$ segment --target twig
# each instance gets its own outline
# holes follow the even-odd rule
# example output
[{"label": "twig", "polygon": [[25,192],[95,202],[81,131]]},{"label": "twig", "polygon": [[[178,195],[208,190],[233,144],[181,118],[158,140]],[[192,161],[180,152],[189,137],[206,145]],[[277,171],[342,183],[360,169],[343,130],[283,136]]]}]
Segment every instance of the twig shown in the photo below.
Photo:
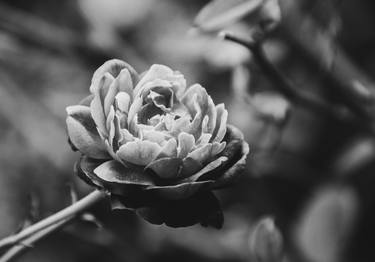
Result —
[{"label": "twig", "polygon": [[16,234],[5,238],[0,241],[0,249],[1,249],[15,245],[18,245],[31,236],[49,227],[66,220],[71,217],[74,217],[81,213],[105,197],[107,195],[103,192],[98,190],[91,193],[85,197],[68,207],[44,219],[39,222],[28,227]]}]

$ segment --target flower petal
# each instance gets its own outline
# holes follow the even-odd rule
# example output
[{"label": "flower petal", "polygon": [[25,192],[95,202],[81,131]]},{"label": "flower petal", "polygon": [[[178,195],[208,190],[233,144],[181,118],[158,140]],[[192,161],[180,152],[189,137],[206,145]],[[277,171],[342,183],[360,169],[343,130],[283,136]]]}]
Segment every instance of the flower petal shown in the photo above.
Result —
[{"label": "flower petal", "polygon": [[107,182],[121,184],[129,184],[142,185],[146,186],[155,185],[151,177],[139,169],[138,170],[134,168],[129,168],[125,166],[117,161],[113,160],[106,162],[95,168],[93,172],[101,179]]},{"label": "flower petal", "polygon": [[242,173],[246,166],[246,159],[249,152],[249,148],[248,144],[244,141],[242,140],[238,140],[241,144],[240,158],[235,159],[236,161],[230,165],[229,169],[226,170],[215,182],[212,186],[212,188],[221,188],[226,186],[234,182]]},{"label": "flower petal", "polygon": [[226,164],[228,160],[228,157],[224,156],[221,156],[208,164],[198,172],[193,175],[192,176],[185,179],[182,181],[202,181],[213,180],[213,181],[218,177],[212,174],[212,172],[215,172],[220,167],[224,164]]},{"label": "flower petal", "polygon": [[118,84],[118,90],[121,92],[126,92],[132,99],[133,95],[133,91],[134,85],[136,82],[133,81],[139,78],[137,77],[136,79],[132,79],[132,75],[127,67],[126,69],[125,69],[121,70],[120,74],[117,76],[116,81]]},{"label": "flower petal", "polygon": [[224,106],[224,104],[220,104],[216,106],[217,113],[216,124],[215,128],[212,134],[212,138],[211,138],[210,142],[221,142],[223,139],[225,135],[227,126],[226,123],[227,123],[228,113]]},{"label": "flower petal", "polygon": [[212,144],[206,144],[200,147],[199,147],[188,154],[187,157],[191,158],[202,164],[204,164],[211,156],[212,148]]},{"label": "flower petal", "polygon": [[146,140],[157,143],[160,145],[164,142],[169,139],[171,139],[171,136],[164,132],[157,131],[153,130],[142,130],[143,134],[143,139]]},{"label": "flower petal", "polygon": [[125,144],[120,147],[117,153],[118,157],[122,160],[136,165],[146,166],[156,158],[161,151],[161,147],[156,143],[148,141],[142,141],[138,140],[138,141],[129,142]]},{"label": "flower petal", "polygon": [[101,160],[90,158],[84,155],[82,155],[75,165],[75,172],[83,181],[92,186],[94,186],[99,189],[104,189],[104,186],[102,182],[93,172],[94,169],[103,163],[107,161],[108,160]]},{"label": "flower petal", "polygon": [[203,165],[199,162],[189,157],[185,157],[187,158],[183,159],[183,164],[179,175],[177,175],[181,178],[185,178],[190,176],[202,169]]},{"label": "flower petal", "polygon": [[165,179],[169,179],[176,178],[182,166],[182,159],[178,158],[172,158],[164,157],[166,158],[162,158],[155,160],[149,164],[146,168],[146,169],[150,169],[154,171],[160,178]]},{"label": "flower petal", "polygon": [[195,140],[193,135],[183,132],[178,135],[178,157],[181,158],[185,158],[192,149],[195,144]]},{"label": "flower petal", "polygon": [[168,157],[176,157],[177,155],[177,143],[176,139],[172,138],[170,138],[165,144],[162,148],[162,149],[157,157],[159,160],[159,158]]},{"label": "flower petal", "polygon": [[70,140],[75,147],[82,153],[90,157],[100,159],[105,159],[109,157],[108,153],[105,149],[104,143],[99,135],[94,122],[91,117],[90,108],[85,106],[75,105],[77,106],[72,106],[66,108],[68,115],[66,120],[68,133]]},{"label": "flower petal", "polygon": [[134,94],[137,95],[141,92],[140,91],[146,83],[153,81],[157,79],[164,79],[168,76],[174,75],[173,74],[173,70],[170,68],[166,66],[157,64],[153,64],[150,68],[140,80],[136,86],[134,90]]},{"label": "flower petal", "polygon": [[119,92],[116,96],[115,98],[117,106],[117,107],[121,112],[128,113],[130,104],[131,102],[131,98],[128,93],[124,92]]},{"label": "flower petal", "polygon": [[191,182],[181,183],[176,185],[164,186],[151,186],[146,188],[145,191],[151,192],[160,197],[164,199],[169,199],[176,200],[185,199],[190,197],[200,191],[203,191],[208,189],[211,184],[215,181],[200,181],[198,182]]},{"label": "flower petal", "polygon": [[90,88],[90,93],[95,93],[96,89],[98,88],[98,84],[105,73],[111,74],[115,79],[119,74],[124,68],[128,69],[128,70],[131,75],[132,81],[133,83],[137,83],[139,79],[138,74],[135,70],[133,70],[135,69],[125,62],[117,59],[113,59],[107,61],[101,66],[96,70],[93,76],[92,81]]},{"label": "flower petal", "polygon": [[211,133],[212,133],[215,127],[217,115],[217,111],[215,107],[215,105],[211,97],[209,95],[208,97],[208,106],[207,111],[208,121],[207,126],[204,126],[204,132]]},{"label": "flower petal", "polygon": [[101,84],[99,84],[97,89],[95,89],[94,97],[90,105],[92,118],[93,118],[97,126],[100,133],[101,134],[106,137],[108,136],[108,132],[106,126],[106,117],[103,106],[105,93],[105,89],[109,88],[110,85],[113,80],[113,77],[107,74],[105,74],[101,80]]}]

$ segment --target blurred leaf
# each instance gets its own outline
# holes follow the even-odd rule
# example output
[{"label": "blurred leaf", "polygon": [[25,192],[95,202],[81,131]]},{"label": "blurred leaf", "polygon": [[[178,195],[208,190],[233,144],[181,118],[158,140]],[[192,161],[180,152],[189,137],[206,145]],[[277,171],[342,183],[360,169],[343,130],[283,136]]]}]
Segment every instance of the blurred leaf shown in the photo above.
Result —
[{"label": "blurred leaf", "polygon": [[348,188],[328,188],[319,191],[309,204],[302,216],[299,224],[296,229],[295,241],[297,245],[301,250],[308,261],[331,262],[335,262],[342,261],[342,254],[346,247],[346,242],[350,234],[357,211],[358,205],[356,196],[352,190]]},{"label": "blurred leaf", "polygon": [[260,20],[259,22],[262,29],[267,32],[271,30],[280,22],[281,18],[281,12],[279,4],[279,0],[266,0],[261,9],[260,10],[259,18]]},{"label": "blurred leaf", "polygon": [[277,123],[281,123],[285,121],[288,115],[290,108],[290,103],[283,97],[278,94],[270,92],[264,92],[256,94],[250,98],[250,102],[261,116],[271,119]]},{"label": "blurred leaf", "polygon": [[89,224],[93,225],[97,228],[99,229],[103,228],[103,226],[101,222],[99,221],[97,217],[96,217],[91,213],[84,213],[80,216],[80,220]]},{"label": "blurred leaf", "polygon": [[249,245],[250,251],[254,257],[257,262],[281,262],[283,258],[283,239],[281,234],[279,230],[276,226],[272,217],[265,217],[258,222],[255,227],[253,231],[250,235],[249,241]]},{"label": "blurred leaf", "polygon": [[221,29],[226,26],[237,21],[250,14],[256,11],[261,7],[265,0],[215,0],[207,4],[199,13],[194,21],[194,25],[205,31],[215,31]]},{"label": "blurred leaf", "polygon": [[316,22],[322,30],[329,33],[333,36],[337,35],[340,29],[341,25],[341,21],[338,10],[338,6],[341,0],[317,0],[313,1],[308,1],[311,6],[305,12],[311,16]]}]

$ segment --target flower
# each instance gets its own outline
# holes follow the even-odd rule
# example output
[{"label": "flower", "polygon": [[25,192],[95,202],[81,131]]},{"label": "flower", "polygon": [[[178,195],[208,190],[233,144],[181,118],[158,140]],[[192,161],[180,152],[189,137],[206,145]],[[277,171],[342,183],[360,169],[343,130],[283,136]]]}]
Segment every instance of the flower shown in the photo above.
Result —
[{"label": "flower", "polygon": [[215,105],[203,87],[197,84],[186,88],[186,81],[182,74],[162,65],[152,65],[149,70],[140,75],[127,63],[114,59],[106,62],[94,72],[90,89],[91,94],[77,105],[67,107],[67,130],[72,147],[81,152],[82,156],[76,165],[77,174],[89,184],[107,192],[110,196],[113,208],[123,208],[132,209],[151,223],[160,224],[164,223],[172,227],[187,226],[197,223],[219,227],[223,224],[223,216],[218,201],[211,190],[229,185],[244,168],[248,147],[247,143],[243,141],[243,134],[236,128],[227,124],[227,112],[223,104]]}]

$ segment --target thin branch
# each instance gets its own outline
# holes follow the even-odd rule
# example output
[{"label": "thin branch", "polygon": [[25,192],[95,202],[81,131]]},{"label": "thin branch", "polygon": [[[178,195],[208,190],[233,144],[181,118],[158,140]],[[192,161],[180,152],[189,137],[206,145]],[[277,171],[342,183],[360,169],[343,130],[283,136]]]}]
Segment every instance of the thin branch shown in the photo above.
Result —
[{"label": "thin branch", "polygon": [[238,37],[229,33],[223,32],[219,35],[227,40],[237,43],[245,47],[251,51],[255,60],[259,66],[268,77],[269,79],[279,91],[283,95],[294,103],[299,104],[312,110],[320,114],[326,115],[337,121],[354,124],[372,133],[375,132],[372,127],[359,121],[349,112],[333,106],[323,101],[317,97],[299,92],[293,85],[290,80],[285,77],[267,58],[262,48],[261,43],[257,42],[257,43]]},{"label": "thin branch", "polygon": [[16,234],[5,238],[0,241],[0,249],[1,249],[15,245],[18,245],[31,236],[43,230],[68,219],[76,216],[80,214],[96,203],[103,199],[107,195],[103,192],[98,190],[91,193],[85,197],[68,207],[40,221],[39,222],[28,227]]}]

